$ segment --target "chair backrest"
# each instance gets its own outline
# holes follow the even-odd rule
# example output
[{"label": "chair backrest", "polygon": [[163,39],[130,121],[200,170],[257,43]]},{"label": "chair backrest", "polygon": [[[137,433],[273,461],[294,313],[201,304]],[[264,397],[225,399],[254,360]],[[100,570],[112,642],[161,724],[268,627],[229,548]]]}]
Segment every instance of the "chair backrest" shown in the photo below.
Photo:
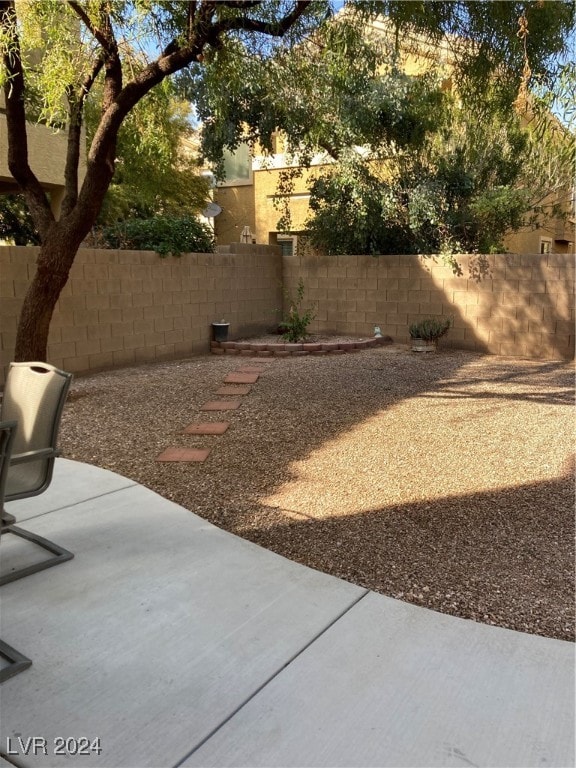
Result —
[{"label": "chair backrest", "polygon": [[6,481],[12,449],[14,439],[17,425],[15,421],[2,421],[0,424],[0,515],[3,509]]},{"label": "chair backrest", "polygon": [[12,450],[14,456],[36,450],[52,449],[53,454],[39,460],[12,463],[6,482],[6,500],[22,498],[40,493],[47,488],[51,480],[54,463],[56,456],[57,437],[64,404],[73,375],[41,362],[10,363],[5,386],[1,414],[2,420],[17,421],[17,427]]}]

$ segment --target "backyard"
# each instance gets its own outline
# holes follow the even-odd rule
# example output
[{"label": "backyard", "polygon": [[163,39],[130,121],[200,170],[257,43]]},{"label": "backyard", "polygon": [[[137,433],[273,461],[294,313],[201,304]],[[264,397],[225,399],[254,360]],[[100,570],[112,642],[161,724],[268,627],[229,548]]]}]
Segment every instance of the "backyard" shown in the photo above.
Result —
[{"label": "backyard", "polygon": [[[392,345],[351,354],[277,359],[209,355],[76,377],[63,416],[60,444],[65,457],[110,469],[140,482],[218,526],[304,564],[390,596],[453,615],[513,629],[567,640],[574,639],[574,372],[572,363],[513,359],[450,349],[428,356],[411,353],[406,346]],[[202,404],[215,399],[226,375],[244,366],[263,369],[236,411],[201,411]],[[212,448],[203,463],[156,462],[156,457],[169,446]],[[218,437],[181,434],[187,424],[209,421],[229,421],[230,428]]]}]

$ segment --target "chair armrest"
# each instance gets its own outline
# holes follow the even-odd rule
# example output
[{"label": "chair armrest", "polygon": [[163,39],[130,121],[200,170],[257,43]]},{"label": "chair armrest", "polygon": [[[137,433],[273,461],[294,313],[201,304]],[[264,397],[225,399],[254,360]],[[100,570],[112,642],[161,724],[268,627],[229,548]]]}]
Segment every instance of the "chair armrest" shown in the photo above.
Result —
[{"label": "chair armrest", "polygon": [[60,451],[49,448],[40,449],[18,454],[13,454],[10,459],[10,464],[12,465],[21,464],[27,462],[58,457],[60,455]]}]

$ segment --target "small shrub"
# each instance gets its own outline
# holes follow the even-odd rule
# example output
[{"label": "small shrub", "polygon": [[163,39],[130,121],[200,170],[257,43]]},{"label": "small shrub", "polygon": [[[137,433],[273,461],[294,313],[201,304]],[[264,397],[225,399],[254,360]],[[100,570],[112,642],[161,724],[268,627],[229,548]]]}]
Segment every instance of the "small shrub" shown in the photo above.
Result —
[{"label": "small shrub", "polygon": [[450,318],[427,318],[414,323],[410,325],[409,330],[411,338],[419,338],[425,340],[437,340],[446,334],[451,326],[451,322]]},{"label": "small shrub", "polygon": [[314,308],[310,307],[305,311],[302,310],[302,305],[304,294],[304,284],[301,277],[298,284],[295,300],[285,291],[285,296],[290,306],[288,313],[283,319],[280,326],[283,330],[282,337],[287,341],[293,343],[305,340],[308,335],[308,327],[316,315]]},{"label": "small shrub", "polygon": [[104,247],[112,248],[156,251],[162,258],[169,255],[178,256],[185,252],[206,253],[214,251],[214,241],[212,232],[208,227],[192,217],[173,217],[158,216],[148,219],[133,219],[120,222],[112,226],[103,228],[101,234]]}]

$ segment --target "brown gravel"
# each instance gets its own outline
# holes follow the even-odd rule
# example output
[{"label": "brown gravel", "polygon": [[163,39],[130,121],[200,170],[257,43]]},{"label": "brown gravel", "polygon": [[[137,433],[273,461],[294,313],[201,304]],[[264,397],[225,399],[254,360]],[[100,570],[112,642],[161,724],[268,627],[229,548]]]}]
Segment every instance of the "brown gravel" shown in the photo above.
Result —
[{"label": "brown gravel", "polygon": [[[76,379],[63,418],[60,443],[66,457],[98,465],[138,481],[219,526],[302,563],[382,593],[446,613],[517,630],[569,640],[574,640],[574,365],[564,362],[530,361],[449,350],[430,355],[413,354],[406,346],[393,345],[340,356],[263,359],[208,355],[175,362],[123,369]],[[201,404],[213,399],[225,375],[242,365],[261,365],[265,370],[237,411],[200,412]],[[154,458],[168,446],[213,447],[204,464],[157,463]],[[180,430],[192,422],[230,420],[231,428],[221,436],[183,435]]]}]

